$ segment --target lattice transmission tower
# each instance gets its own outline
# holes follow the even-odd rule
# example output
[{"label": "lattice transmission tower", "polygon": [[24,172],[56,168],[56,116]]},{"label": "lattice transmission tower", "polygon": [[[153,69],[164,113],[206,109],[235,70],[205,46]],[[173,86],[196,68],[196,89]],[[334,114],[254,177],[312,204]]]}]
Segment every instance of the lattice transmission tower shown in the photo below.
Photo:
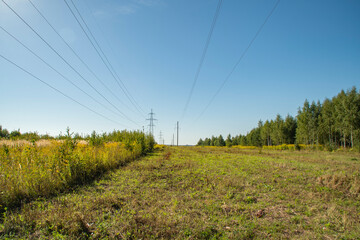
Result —
[{"label": "lattice transmission tower", "polygon": [[149,121],[149,134],[153,136],[154,136],[154,121],[158,120],[154,118],[155,112],[154,114],[152,108],[151,111],[149,114],[150,117],[147,119],[145,119]]}]

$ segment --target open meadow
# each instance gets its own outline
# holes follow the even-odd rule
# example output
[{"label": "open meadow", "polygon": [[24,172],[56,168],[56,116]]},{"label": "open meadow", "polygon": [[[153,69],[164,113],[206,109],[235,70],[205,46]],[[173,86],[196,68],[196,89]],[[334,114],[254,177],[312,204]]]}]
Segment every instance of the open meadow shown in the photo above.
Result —
[{"label": "open meadow", "polygon": [[0,0],[0,107],[0,240],[25,239],[83,240],[122,239],[216,240],[279,239],[360,240],[360,0],[312,1],[295,0],[291,1],[271,0],[244,1],[202,0],[126,0],[40,1]]},{"label": "open meadow", "polygon": [[102,178],[49,198],[41,198],[25,203],[20,207],[9,209],[2,213],[0,228],[0,238],[51,239],[360,239],[360,154],[352,152],[298,151],[263,150],[220,147],[164,147],[147,156],[105,174]]}]

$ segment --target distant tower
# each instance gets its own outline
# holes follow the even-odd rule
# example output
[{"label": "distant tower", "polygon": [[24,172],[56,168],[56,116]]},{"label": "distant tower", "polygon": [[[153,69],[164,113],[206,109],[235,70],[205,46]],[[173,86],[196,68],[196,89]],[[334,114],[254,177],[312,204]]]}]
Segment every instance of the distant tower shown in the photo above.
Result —
[{"label": "distant tower", "polygon": [[179,144],[179,121],[177,121],[177,147]]},{"label": "distant tower", "polygon": [[154,128],[155,124],[154,126],[154,121],[158,120],[154,118],[155,112],[154,114],[152,109],[151,108],[151,113],[149,113],[150,117],[149,119],[145,119],[147,120],[151,121],[150,122],[148,126],[149,126],[149,134],[153,136],[154,136]]},{"label": "distant tower", "polygon": [[160,145],[163,141],[161,140],[163,139],[162,132],[160,130],[159,139],[159,140]]}]

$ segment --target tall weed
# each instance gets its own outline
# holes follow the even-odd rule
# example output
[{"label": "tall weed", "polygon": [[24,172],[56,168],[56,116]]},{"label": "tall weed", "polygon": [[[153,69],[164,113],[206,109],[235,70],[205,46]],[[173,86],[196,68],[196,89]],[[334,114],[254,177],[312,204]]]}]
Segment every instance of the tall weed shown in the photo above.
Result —
[{"label": "tall weed", "polygon": [[49,144],[39,146],[35,143],[29,144],[9,146],[5,145],[0,146],[0,213],[7,207],[14,207],[19,205],[24,201],[28,201],[40,196],[44,197],[56,194],[72,186],[88,182],[100,176],[105,172],[125,164],[144,154],[153,150],[153,144],[145,142],[147,138],[153,138],[137,132],[129,132],[118,142],[109,142],[99,141],[95,132],[92,136],[93,140],[88,143],[79,143],[76,139],[72,138],[72,134],[68,131],[65,139],[61,140],[49,140]]}]

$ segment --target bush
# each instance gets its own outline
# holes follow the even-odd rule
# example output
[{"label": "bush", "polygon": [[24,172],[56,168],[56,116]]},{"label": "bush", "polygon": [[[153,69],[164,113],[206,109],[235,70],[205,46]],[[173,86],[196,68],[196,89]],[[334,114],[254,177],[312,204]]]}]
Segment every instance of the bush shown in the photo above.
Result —
[{"label": "bush", "polygon": [[103,138],[94,131],[93,131],[90,137],[89,138],[89,145],[91,146],[98,147],[103,145],[104,143],[104,142]]},{"label": "bush", "polygon": [[153,150],[155,141],[152,136],[146,135],[141,132],[128,132],[126,131],[113,133],[113,139],[118,138],[119,142],[105,142],[104,138],[110,135],[99,136],[94,131],[89,140],[89,144],[83,143],[79,143],[77,139],[73,138],[73,135],[68,128],[65,135],[61,136],[62,140],[52,140],[47,144],[38,146],[34,144],[25,143],[24,145],[0,146],[0,214],[5,207],[11,207],[19,205],[23,201],[32,199],[41,196],[49,196],[65,190],[72,186],[88,182],[100,176],[105,172],[123,165],[131,161],[144,154]]},{"label": "bush", "polygon": [[20,131],[19,130],[15,130],[10,133],[10,138],[13,139],[18,139],[21,135]]},{"label": "bush", "polygon": [[0,126],[0,138],[7,138],[5,139],[9,138],[10,135],[7,129],[3,129],[1,125]]}]

